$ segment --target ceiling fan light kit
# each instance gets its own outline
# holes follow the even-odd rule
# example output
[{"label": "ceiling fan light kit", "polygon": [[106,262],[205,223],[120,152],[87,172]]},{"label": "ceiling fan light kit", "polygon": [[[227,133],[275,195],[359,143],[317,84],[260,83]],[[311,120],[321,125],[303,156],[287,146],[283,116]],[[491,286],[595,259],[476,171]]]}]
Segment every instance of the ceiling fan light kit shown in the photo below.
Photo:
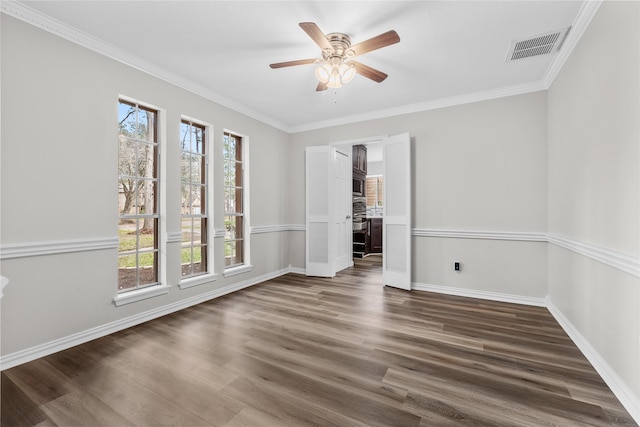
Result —
[{"label": "ceiling fan light kit", "polygon": [[353,60],[354,57],[399,42],[400,38],[396,32],[392,30],[352,46],[350,37],[342,33],[332,33],[325,35],[314,22],[303,22],[298,25],[311,37],[322,50],[322,59],[307,59],[270,64],[271,69],[310,64],[319,64],[315,70],[315,75],[319,81],[316,91],[322,91],[328,88],[340,88],[344,84],[352,81],[357,73],[378,83],[386,79],[387,74]]},{"label": "ceiling fan light kit", "polygon": [[324,84],[329,88],[340,88],[343,83],[348,83],[355,77],[356,71],[353,64],[337,61],[329,61],[321,66],[320,66],[315,69],[315,74],[320,83]]}]

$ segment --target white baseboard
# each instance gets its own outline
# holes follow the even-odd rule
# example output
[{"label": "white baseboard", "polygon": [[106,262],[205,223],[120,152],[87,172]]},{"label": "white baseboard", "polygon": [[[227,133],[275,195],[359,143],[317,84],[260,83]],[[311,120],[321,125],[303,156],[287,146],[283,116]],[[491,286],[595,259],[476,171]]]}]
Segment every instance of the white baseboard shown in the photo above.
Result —
[{"label": "white baseboard", "polygon": [[625,383],[609,365],[605,360],[591,345],[588,341],[550,300],[547,305],[547,308],[553,316],[602,378],[635,421],[640,425],[640,397],[635,395],[633,391],[628,388]]},{"label": "white baseboard", "polygon": [[225,295],[266,281],[294,271],[289,267],[274,272],[255,277],[182,300],[105,324],[20,351],[0,357],[0,370],[4,370],[90,341],[166,315]]},{"label": "white baseboard", "polygon": [[306,270],[305,268],[301,268],[290,266],[289,267],[289,272],[297,274],[306,275]]},{"label": "white baseboard", "polygon": [[508,294],[498,293],[446,286],[427,284],[412,282],[412,290],[426,291],[458,296],[476,298],[494,301],[528,305],[530,306],[547,307],[547,298],[530,297]]}]

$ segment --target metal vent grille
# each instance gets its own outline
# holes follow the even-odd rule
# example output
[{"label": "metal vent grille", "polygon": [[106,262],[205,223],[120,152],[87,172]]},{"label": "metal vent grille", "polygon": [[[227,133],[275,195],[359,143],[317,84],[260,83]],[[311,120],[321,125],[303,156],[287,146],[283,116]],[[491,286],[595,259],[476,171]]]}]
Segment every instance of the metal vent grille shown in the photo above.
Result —
[{"label": "metal vent grille", "polygon": [[568,27],[563,29],[518,40],[512,40],[507,57],[506,61],[512,61],[552,53],[558,50],[571,27]]}]

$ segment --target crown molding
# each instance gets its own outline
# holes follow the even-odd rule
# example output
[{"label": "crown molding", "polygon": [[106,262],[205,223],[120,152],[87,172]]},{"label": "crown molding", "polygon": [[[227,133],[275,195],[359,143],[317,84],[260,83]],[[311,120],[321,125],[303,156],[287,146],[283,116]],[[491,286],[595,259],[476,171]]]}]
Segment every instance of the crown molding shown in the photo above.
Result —
[{"label": "crown molding", "polygon": [[2,0],[0,4],[0,11],[8,15],[93,51],[183,89],[249,117],[286,132],[288,127],[279,121],[196,83],[146,61],[123,50],[64,23],[39,12],[15,0]]},{"label": "crown molding", "polygon": [[275,119],[200,85],[153,64],[88,34],[41,13],[15,0],[0,1],[0,11],[91,50],[191,92],[230,109],[290,134],[307,131],[408,114],[523,94],[548,89],[568,58],[597,11],[603,0],[588,0],[582,6],[561,48],[558,52],[541,80],[523,84],[491,89],[418,103],[379,110],[322,121],[307,123],[295,126],[289,126]]},{"label": "crown molding", "polygon": [[346,116],[340,118],[310,123],[291,127],[289,133],[295,133],[349,124],[359,122],[382,119],[397,116],[415,113],[483,101],[538,91],[546,90],[547,88],[542,81],[528,83],[492,89],[465,94],[397,107],[373,111],[361,114]]},{"label": "crown molding", "polygon": [[579,41],[602,3],[602,0],[589,0],[584,2],[557,54],[552,62],[546,71],[542,81],[547,89],[550,87]]}]

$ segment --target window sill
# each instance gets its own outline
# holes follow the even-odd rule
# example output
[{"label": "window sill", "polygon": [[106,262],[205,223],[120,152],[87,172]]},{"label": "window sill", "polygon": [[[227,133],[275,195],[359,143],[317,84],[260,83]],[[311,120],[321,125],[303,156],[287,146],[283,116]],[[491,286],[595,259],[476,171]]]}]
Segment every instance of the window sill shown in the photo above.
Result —
[{"label": "window sill", "polygon": [[217,280],[218,276],[217,274],[206,273],[208,274],[205,274],[193,277],[187,278],[181,281],[179,285],[178,285],[181,290],[200,285],[213,282],[213,281]]},{"label": "window sill", "polygon": [[120,306],[150,298],[168,293],[170,286],[166,285],[156,285],[154,286],[150,286],[142,289],[126,292],[120,293],[115,296],[113,300],[116,306]]},{"label": "window sill", "polygon": [[242,266],[232,267],[224,271],[224,277],[230,277],[244,273],[252,270],[252,265],[240,265]]}]

